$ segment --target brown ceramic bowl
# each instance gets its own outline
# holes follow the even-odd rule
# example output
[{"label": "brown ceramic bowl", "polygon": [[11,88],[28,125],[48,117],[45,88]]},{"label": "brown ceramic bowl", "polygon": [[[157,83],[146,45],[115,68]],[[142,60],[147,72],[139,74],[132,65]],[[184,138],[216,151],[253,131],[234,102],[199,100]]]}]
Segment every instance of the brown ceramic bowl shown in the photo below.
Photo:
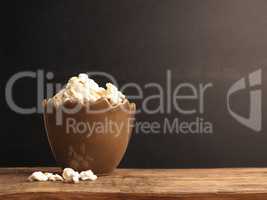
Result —
[{"label": "brown ceramic bowl", "polygon": [[[135,109],[135,104],[126,100],[122,103],[116,106],[112,106],[107,99],[102,98],[93,104],[83,105],[76,102],[65,102],[63,106],[66,108],[73,108],[78,105],[78,112],[72,113],[63,111],[62,107],[56,107],[44,100],[44,121],[49,142],[53,153],[59,165],[63,167],[70,167],[79,171],[91,169],[97,174],[109,174],[118,166],[125,152],[131,135]],[[58,116],[62,116],[60,119],[61,123],[57,125],[56,121]]]}]

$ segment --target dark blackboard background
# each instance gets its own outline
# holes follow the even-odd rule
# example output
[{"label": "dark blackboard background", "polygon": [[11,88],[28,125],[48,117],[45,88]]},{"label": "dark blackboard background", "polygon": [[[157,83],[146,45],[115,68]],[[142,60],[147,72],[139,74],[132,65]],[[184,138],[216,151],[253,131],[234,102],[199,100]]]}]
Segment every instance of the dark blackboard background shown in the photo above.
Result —
[{"label": "dark blackboard background", "polygon": [[[2,5],[3,11],[1,30],[3,34],[1,38],[1,109],[0,166],[47,165],[54,165],[55,163],[49,148],[42,122],[41,115],[18,115],[9,109],[4,98],[4,87],[10,76],[17,72],[25,70],[35,71],[41,69],[54,72],[56,81],[64,83],[68,78],[80,72],[95,71],[105,71],[115,76],[121,85],[129,81],[133,81],[142,85],[151,81],[164,85],[166,69],[171,69],[173,76],[173,85],[187,80],[192,83],[207,82],[212,82],[217,88],[210,91],[204,117],[213,122],[214,126],[214,133],[210,135],[166,135],[134,134],[121,166],[126,167],[211,167],[234,166],[267,166],[267,146],[266,119],[264,111],[267,105],[265,101],[267,84],[265,78],[265,67],[267,63],[267,2],[263,0],[205,0],[201,1],[193,0],[72,0],[30,0],[26,1],[11,1]],[[263,69],[263,131],[256,133],[241,125],[227,114],[225,102],[225,92],[235,81],[259,68]],[[22,105],[30,106],[36,104],[36,84],[33,80],[25,80],[15,87],[14,98]],[[171,114],[162,114],[148,115],[144,113],[137,115],[137,121],[154,120],[161,122],[166,117],[170,118],[183,117],[173,111]],[[248,103],[245,97],[239,97],[236,102],[237,110],[244,113],[248,113]]]}]

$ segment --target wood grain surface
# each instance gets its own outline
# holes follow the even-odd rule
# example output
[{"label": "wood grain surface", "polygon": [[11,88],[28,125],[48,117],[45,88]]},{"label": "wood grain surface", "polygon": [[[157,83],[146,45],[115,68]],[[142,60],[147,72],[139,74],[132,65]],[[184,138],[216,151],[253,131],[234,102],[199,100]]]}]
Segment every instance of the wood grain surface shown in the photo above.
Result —
[{"label": "wood grain surface", "polygon": [[206,199],[219,200],[225,199],[229,200],[236,199],[244,199],[248,200],[267,199],[267,168],[262,168],[208,169],[118,169],[111,175],[99,177],[95,182],[81,182],[78,184],[74,184],[58,182],[28,182],[27,177],[34,171],[38,170],[61,173],[60,168],[2,168],[0,171],[0,199],[21,199],[25,200],[32,199],[98,199],[163,199],[202,200]]}]

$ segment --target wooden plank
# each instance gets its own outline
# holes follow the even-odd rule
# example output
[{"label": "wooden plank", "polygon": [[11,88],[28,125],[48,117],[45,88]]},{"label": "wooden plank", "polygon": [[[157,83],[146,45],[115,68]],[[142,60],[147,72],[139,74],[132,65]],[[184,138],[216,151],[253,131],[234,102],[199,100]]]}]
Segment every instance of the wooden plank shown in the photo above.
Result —
[{"label": "wooden plank", "polygon": [[0,199],[82,199],[155,199],[159,198],[163,199],[202,200],[207,199],[218,200],[225,199],[229,200],[236,199],[267,199],[267,168],[263,168],[209,169],[117,169],[112,175],[100,177],[94,182],[82,182],[77,184],[46,182],[28,182],[27,177],[34,171],[39,170],[53,172],[60,172],[60,168],[0,168]]}]

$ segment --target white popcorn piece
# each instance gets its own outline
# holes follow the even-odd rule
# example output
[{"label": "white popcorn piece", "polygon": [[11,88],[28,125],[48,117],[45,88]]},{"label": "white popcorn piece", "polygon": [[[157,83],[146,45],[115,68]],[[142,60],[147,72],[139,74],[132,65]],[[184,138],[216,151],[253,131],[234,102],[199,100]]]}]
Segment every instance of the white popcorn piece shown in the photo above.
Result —
[{"label": "white popcorn piece", "polygon": [[47,176],[48,179],[53,176],[53,173],[45,172],[44,175]]},{"label": "white popcorn piece", "polygon": [[90,102],[94,102],[98,100],[105,91],[105,89],[99,86],[94,80],[89,78],[87,74],[78,74],[80,75],[70,78],[65,88],[58,92],[52,99],[55,103],[55,104],[59,104],[64,102],[68,100],[74,99],[79,101],[83,103],[86,101]]},{"label": "white popcorn piece", "polygon": [[63,179],[60,175],[47,172],[45,173],[44,173],[47,177],[49,182],[50,181],[54,181],[52,182],[57,181],[63,181]]},{"label": "white popcorn piece", "polygon": [[125,96],[120,92],[116,86],[110,83],[106,83],[106,89],[99,86],[94,80],[89,78],[88,74],[82,73],[77,76],[71,77],[66,85],[66,87],[59,91],[55,96],[48,100],[48,102],[53,103],[58,106],[67,101],[76,100],[77,100],[82,103],[89,102],[95,102],[102,97],[104,97],[110,100],[111,104],[117,104],[122,102],[125,98]]},{"label": "white popcorn piece", "polygon": [[125,99],[125,96],[119,91],[118,91],[117,87],[110,83],[107,83],[106,86],[107,88],[106,92],[107,92],[106,96],[109,100],[110,98],[111,103],[113,104],[117,104],[121,102]]},{"label": "white popcorn piece", "polygon": [[28,179],[28,180],[33,181],[44,181],[42,182],[47,181],[63,181],[63,179],[60,175],[47,172],[44,173],[40,171],[36,171],[38,172],[34,172]]},{"label": "white popcorn piece", "polygon": [[60,175],[56,174],[49,173],[45,173],[48,178],[48,181],[54,181],[52,182],[57,181],[63,181],[63,179]]},{"label": "white popcorn piece", "polygon": [[42,182],[49,181],[53,181],[51,182],[59,181],[63,181],[71,183],[79,183],[80,179],[84,181],[86,180],[90,180],[93,181],[97,179],[97,177],[91,170],[83,171],[80,173],[76,171],[71,168],[65,168],[63,171],[63,173],[61,177],[60,175],[47,172],[44,173],[40,171],[35,172],[30,176],[28,178],[29,181],[44,181]]},{"label": "white popcorn piece", "polygon": [[75,183],[79,183],[79,176],[73,176],[72,178],[72,182]]},{"label": "white popcorn piece", "polygon": [[64,180],[68,181],[72,179],[72,177],[75,173],[75,171],[73,169],[69,168],[65,168],[63,171],[62,177],[63,175]]},{"label": "white popcorn piece", "polygon": [[97,176],[91,171],[93,170],[88,170],[86,171],[82,171],[80,174],[80,176],[81,180],[86,181],[84,180],[89,180],[93,181],[97,179]]},{"label": "white popcorn piece", "polygon": [[63,177],[57,174],[55,174],[54,177],[55,181],[63,181],[65,179],[61,178]]},{"label": "white popcorn piece", "polygon": [[78,183],[79,182],[80,174],[74,170],[70,168],[66,168],[63,170],[63,174],[62,175],[65,181],[68,182]]},{"label": "white popcorn piece", "polygon": [[48,179],[48,178],[43,172],[39,171],[32,173],[32,175],[28,177],[28,180],[31,181],[47,181]]}]

